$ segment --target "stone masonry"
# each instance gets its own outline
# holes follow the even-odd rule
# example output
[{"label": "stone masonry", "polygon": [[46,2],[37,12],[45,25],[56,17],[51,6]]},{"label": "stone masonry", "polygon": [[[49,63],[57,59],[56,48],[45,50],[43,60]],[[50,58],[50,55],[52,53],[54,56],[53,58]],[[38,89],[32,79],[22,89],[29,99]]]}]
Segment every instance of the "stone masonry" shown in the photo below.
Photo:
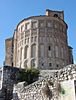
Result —
[{"label": "stone masonry", "polygon": [[[41,79],[34,83],[28,86],[26,86],[25,87],[24,82],[23,83],[19,83],[14,85],[13,96],[13,100],[60,100],[59,97],[57,89],[58,87],[58,83],[59,83],[66,80],[71,80],[76,79],[76,65],[68,65],[70,66],[66,66],[65,68],[58,70],[60,71],[56,71],[53,73],[48,75],[48,74],[44,76],[44,74]],[[46,87],[48,87],[48,88],[50,92],[51,96],[44,95],[46,94],[44,92]],[[50,85],[50,82],[54,83]]]},{"label": "stone masonry", "polygon": [[[49,76],[48,74],[44,77],[43,78],[44,74],[41,79],[36,82],[35,82],[32,84],[28,86],[25,86],[23,81],[23,83],[19,83],[14,85],[13,95],[13,99],[11,100],[61,100],[59,95],[58,88],[59,84],[64,81],[72,80],[76,79],[76,65],[71,65],[64,67],[65,68],[58,70],[60,71],[55,71],[55,72],[51,74],[49,72]],[[47,91],[48,93],[50,95],[47,95]]]},{"label": "stone masonry", "polygon": [[14,67],[8,66],[3,66],[2,71],[2,73],[1,78],[2,76],[1,80],[2,86],[1,85],[2,88],[0,90],[0,100],[11,100],[12,98],[13,85],[16,83],[17,83],[17,75],[19,71],[19,69]]},{"label": "stone masonry", "polygon": [[[6,66],[3,67],[1,73],[2,71],[3,78],[1,78],[2,87],[0,91],[0,100],[12,100],[10,99],[15,100],[61,100],[59,94],[59,88],[58,90],[59,85],[62,82],[70,80],[76,80],[76,65],[72,64],[74,65],[69,65],[63,68],[64,69],[56,70],[42,70],[40,71],[40,75],[39,80],[27,86],[26,87],[26,83],[24,82],[22,82],[18,83],[18,82],[17,78],[18,80],[17,73],[22,70],[19,69],[14,67]],[[12,94],[13,95],[13,99],[12,96]],[[13,91],[13,94],[12,93]]]},{"label": "stone masonry", "polygon": [[13,43],[12,45],[13,41],[12,38],[8,38],[10,39],[6,39],[5,42],[5,47],[6,45],[5,50],[6,54],[5,59],[5,65],[12,66],[13,62],[12,63],[13,56],[13,52],[12,47],[13,49]]}]

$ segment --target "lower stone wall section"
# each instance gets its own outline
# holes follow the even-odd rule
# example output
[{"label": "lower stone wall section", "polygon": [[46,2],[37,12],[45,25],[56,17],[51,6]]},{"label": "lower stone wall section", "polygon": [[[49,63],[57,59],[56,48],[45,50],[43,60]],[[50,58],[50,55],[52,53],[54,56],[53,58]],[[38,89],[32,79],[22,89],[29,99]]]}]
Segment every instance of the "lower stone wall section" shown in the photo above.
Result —
[{"label": "lower stone wall section", "polygon": [[0,100],[11,100],[12,98],[13,86],[16,82],[17,84],[17,75],[19,71],[19,69],[15,67],[9,66],[3,66],[0,71],[1,71],[1,77],[0,84],[1,82],[0,91]]},{"label": "lower stone wall section", "polygon": [[[49,85],[48,81],[49,83],[50,80],[49,79],[51,78],[46,78],[48,79],[42,79],[30,85],[25,87],[23,84],[25,83],[20,83],[16,85],[14,85],[13,96],[13,100],[56,100],[54,99],[59,97],[55,94],[57,94],[57,91],[55,91],[56,87],[56,81],[54,85],[53,83],[53,86]],[[54,81],[53,78],[52,81]]]},{"label": "lower stone wall section", "polygon": [[[25,87],[25,82],[19,83],[14,85],[13,94],[13,99],[11,100],[60,100],[60,96],[59,95],[61,87],[60,83],[63,81],[76,79],[76,65],[71,65],[67,66],[65,68],[61,69],[58,71],[53,71],[52,75],[50,71],[50,74],[49,75],[47,74],[44,76],[45,71],[41,74],[42,78],[41,78],[36,82],[33,83],[33,84],[26,86]],[[48,73],[47,70],[46,72]]]}]

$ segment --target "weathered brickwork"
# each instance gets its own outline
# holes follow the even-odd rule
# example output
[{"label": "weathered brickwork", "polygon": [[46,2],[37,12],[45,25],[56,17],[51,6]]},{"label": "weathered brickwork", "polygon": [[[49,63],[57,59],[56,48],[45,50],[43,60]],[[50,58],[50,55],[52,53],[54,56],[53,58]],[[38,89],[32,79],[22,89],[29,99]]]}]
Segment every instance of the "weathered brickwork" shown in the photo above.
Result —
[{"label": "weathered brickwork", "polygon": [[[12,39],[13,43],[12,51],[13,51],[11,56],[11,43],[10,45],[8,44],[12,42],[8,38],[6,42],[6,46],[8,49],[8,50],[6,49],[6,54],[5,65],[9,65],[13,64],[13,66],[15,66],[19,68],[27,68],[32,67],[44,70],[54,70],[62,68],[62,67],[73,63],[72,48],[68,46],[67,35],[67,31],[68,27],[64,20],[64,12],[62,11],[56,11],[46,10],[46,15],[38,16],[34,16],[27,18],[23,20],[18,24],[16,28]],[[11,57],[13,56],[13,58]],[[11,59],[12,58],[12,61]]]},{"label": "weathered brickwork", "polygon": [[6,53],[5,58],[5,65],[12,66],[13,62],[12,59],[13,61],[13,49],[12,45],[13,47],[12,41],[13,43],[13,38],[8,38],[10,39],[6,39],[5,42],[5,47],[6,45],[5,49]]}]

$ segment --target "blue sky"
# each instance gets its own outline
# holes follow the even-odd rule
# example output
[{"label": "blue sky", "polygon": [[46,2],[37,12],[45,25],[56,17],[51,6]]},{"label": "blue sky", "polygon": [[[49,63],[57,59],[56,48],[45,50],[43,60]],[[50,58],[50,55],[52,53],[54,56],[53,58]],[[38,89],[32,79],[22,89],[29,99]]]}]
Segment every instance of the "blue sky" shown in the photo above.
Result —
[{"label": "blue sky", "polygon": [[43,15],[45,14],[45,10],[47,9],[56,10],[64,10],[65,17],[64,15],[65,21],[68,25],[68,40],[69,46],[70,44],[73,48],[74,61],[76,64],[76,43],[75,45],[76,41],[75,43],[76,39],[76,0],[0,0],[0,66],[4,65],[3,64],[3,62],[5,58],[5,39],[10,37],[13,36],[14,28],[15,30],[16,26],[21,20],[30,16],[37,15]]}]

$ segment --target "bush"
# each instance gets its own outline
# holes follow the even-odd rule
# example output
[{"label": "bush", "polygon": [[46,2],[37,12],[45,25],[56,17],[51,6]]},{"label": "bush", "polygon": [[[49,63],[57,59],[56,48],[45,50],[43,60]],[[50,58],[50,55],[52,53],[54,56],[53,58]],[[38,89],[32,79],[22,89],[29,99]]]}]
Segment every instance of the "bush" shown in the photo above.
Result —
[{"label": "bush", "polygon": [[36,81],[37,79],[38,81],[39,73],[40,73],[38,69],[32,68],[30,69],[25,69],[20,71],[18,77],[18,79],[20,82],[25,81],[28,83],[26,84],[30,84]]}]

